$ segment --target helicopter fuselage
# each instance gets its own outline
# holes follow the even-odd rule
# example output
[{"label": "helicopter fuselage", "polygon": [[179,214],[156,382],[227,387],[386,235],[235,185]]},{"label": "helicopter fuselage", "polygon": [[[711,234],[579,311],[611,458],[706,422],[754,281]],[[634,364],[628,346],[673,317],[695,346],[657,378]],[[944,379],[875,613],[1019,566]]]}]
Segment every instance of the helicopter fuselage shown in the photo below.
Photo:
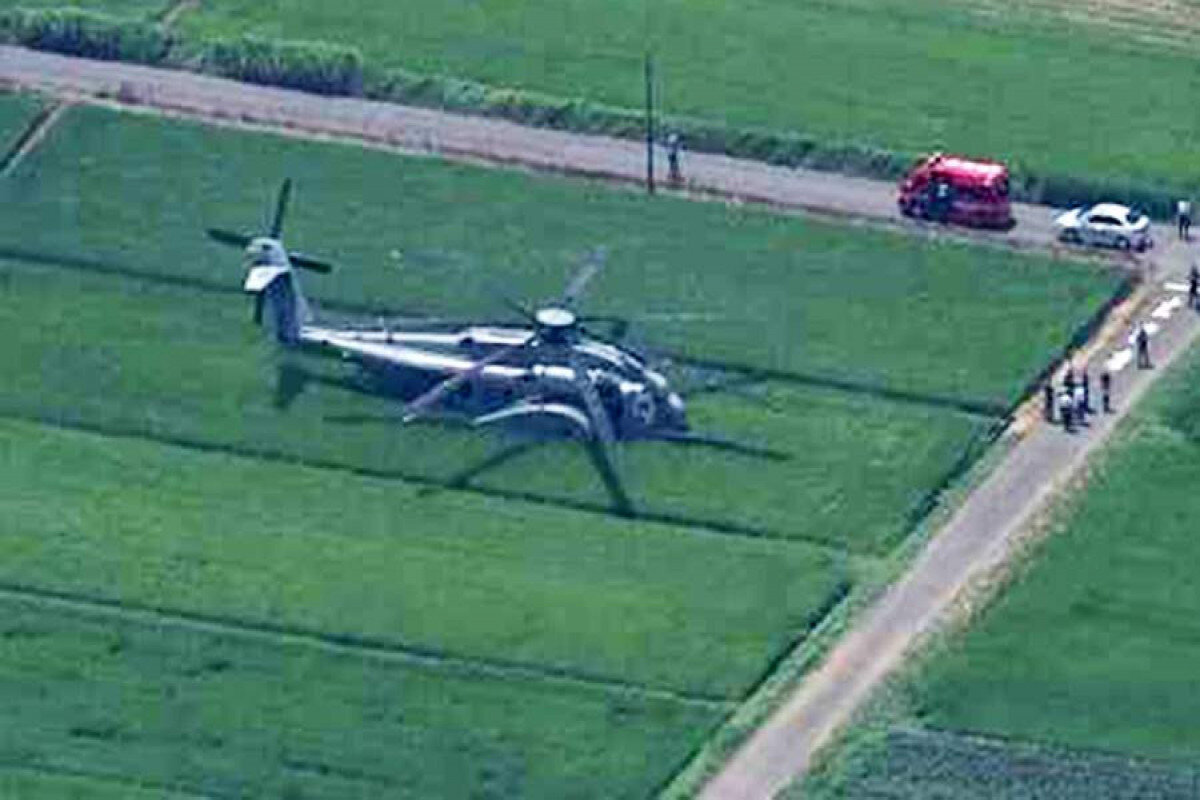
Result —
[{"label": "helicopter fuselage", "polygon": [[[529,415],[546,412],[579,423],[569,410],[577,405],[574,368],[564,363],[556,348],[571,347],[593,381],[615,432],[620,438],[635,438],[663,430],[684,431],[687,427],[683,398],[670,389],[667,379],[634,354],[617,346],[583,336],[568,343],[541,342],[486,367],[448,398],[452,405],[473,415],[493,413],[513,404],[520,404]],[[454,331],[428,331],[340,328],[306,324],[300,329],[299,345],[334,352],[359,364],[370,373],[417,372],[437,381],[466,371],[502,349],[519,346],[535,335],[530,327],[470,326]]]}]

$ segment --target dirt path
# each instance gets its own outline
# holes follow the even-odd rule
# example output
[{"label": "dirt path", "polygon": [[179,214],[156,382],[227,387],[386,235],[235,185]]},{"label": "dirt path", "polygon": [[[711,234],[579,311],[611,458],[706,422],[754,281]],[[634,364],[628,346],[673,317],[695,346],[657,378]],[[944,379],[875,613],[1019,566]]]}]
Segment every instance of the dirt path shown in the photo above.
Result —
[{"label": "dirt path", "polygon": [[[806,678],[788,702],[757,732],[702,792],[703,798],[768,798],[804,771],[819,748],[830,739],[921,636],[932,629],[970,582],[1006,561],[1020,529],[1083,464],[1089,454],[1105,441],[1123,415],[1161,370],[1139,371],[1127,366],[1115,378],[1118,413],[1097,418],[1086,432],[1073,436],[1037,423],[922,552],[908,573],[869,608],[818,669]],[[643,178],[644,152],[637,142],[522,127],[507,122],[345,98],[332,99],[179,72],[69,58],[0,46],[0,85],[37,89],[65,100],[118,102],[225,124],[260,126],[291,135],[346,138],[376,147],[636,182]],[[720,156],[688,153],[684,163],[691,193],[755,202],[901,227],[919,235],[946,235],[945,230],[908,223],[895,213],[894,187],[885,182],[772,166]],[[1055,249],[1050,208],[1016,205],[1017,228],[1008,233],[958,235],[1021,248]],[[1200,332],[1194,313],[1177,308],[1154,338],[1160,368],[1185,348]],[[1162,292],[1163,279],[1180,279],[1192,254],[1184,246],[1170,242],[1152,255],[1155,292]],[[1112,354],[1097,347],[1091,370]]]}]

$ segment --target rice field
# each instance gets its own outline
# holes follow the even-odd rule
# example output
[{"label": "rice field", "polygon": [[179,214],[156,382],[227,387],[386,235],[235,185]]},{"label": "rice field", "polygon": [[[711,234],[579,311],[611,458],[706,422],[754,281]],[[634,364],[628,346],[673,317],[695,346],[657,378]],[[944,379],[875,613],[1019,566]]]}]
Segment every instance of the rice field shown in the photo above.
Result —
[{"label": "rice field", "polygon": [[1200,788],[1200,737],[1193,722],[1200,711],[1196,664],[1200,656],[1200,586],[1192,568],[1200,554],[1193,515],[1200,512],[1194,488],[1200,478],[1200,438],[1198,430],[1200,351],[1192,351],[1143,401],[1094,465],[1085,490],[1063,513],[1051,535],[998,600],[967,630],[938,648],[903,686],[896,720],[875,720],[873,727],[892,726],[884,739],[866,732],[839,758],[842,766],[799,791],[805,797],[1074,797],[1097,796],[1195,797]]},{"label": "rice field", "polygon": [[1037,171],[1195,189],[1200,179],[1193,153],[1199,144],[1200,109],[1183,99],[1196,89],[1198,28],[1194,3],[1050,3],[1043,0],[864,0],[798,3],[776,0],[732,4],[711,0],[573,0],[569,2],[489,0],[471,3],[349,1],[335,6],[315,0],[286,0],[273,4],[227,0],[205,4],[181,19],[180,32],[193,39],[249,34],[295,40],[323,40],[359,47],[369,63],[586,99],[630,109],[641,108],[643,54],[655,53],[662,105],[667,113],[723,121],[736,126],[801,131],[824,141],[856,141],[906,152],[946,149],[1002,157]]},{"label": "rice field", "polygon": [[[0,781],[27,795],[235,797],[642,797],[665,785],[784,655],[804,640],[861,574],[905,539],[945,482],[978,455],[1000,409],[1119,284],[1118,276],[1087,267],[958,245],[939,245],[713,205],[648,199],[592,183],[541,178],[81,108],[73,109],[0,185],[0,418]],[[637,515],[617,517],[584,454],[565,444],[520,445],[500,437],[387,421],[396,403],[360,392],[344,365],[283,358],[252,324],[237,255],[206,242],[204,226],[257,228],[281,176],[298,179],[287,234],[292,245],[337,260],[336,274],[305,285],[328,313],[498,314],[490,283],[534,300],[557,295],[576,258],[598,242],[611,247],[610,267],[595,285],[594,312],[636,315],[679,310],[704,314],[706,322],[635,324],[634,335],[707,363],[726,363],[732,385],[706,385],[685,362],[672,377],[694,383],[689,413],[694,426],[783,450],[785,461],[635,442],[620,450]],[[284,390],[289,369],[305,376],[303,392]],[[506,446],[492,470],[472,472]],[[734,367],[775,370],[749,378]]]},{"label": "rice field", "polygon": [[1087,265],[947,242],[929,244],[899,234],[847,229],[826,223],[614,190],[602,184],[562,181],[339,146],[289,140],[81,107],[72,111],[48,139],[0,188],[0,255],[163,276],[235,290],[241,277],[235,254],[205,240],[204,226],[259,230],[281,179],[294,176],[297,188],[284,236],[291,247],[328,256],[341,267],[334,275],[306,281],[315,300],[408,314],[505,317],[493,286],[532,304],[558,295],[581,258],[598,245],[609,248],[608,270],[589,290],[584,311],[634,318],[635,336],[662,351],[730,364],[784,372],[801,380],[850,382],[868,390],[892,390],[1002,410],[1018,397],[1028,379],[1059,352],[1079,325],[1113,293],[1122,278]]}]

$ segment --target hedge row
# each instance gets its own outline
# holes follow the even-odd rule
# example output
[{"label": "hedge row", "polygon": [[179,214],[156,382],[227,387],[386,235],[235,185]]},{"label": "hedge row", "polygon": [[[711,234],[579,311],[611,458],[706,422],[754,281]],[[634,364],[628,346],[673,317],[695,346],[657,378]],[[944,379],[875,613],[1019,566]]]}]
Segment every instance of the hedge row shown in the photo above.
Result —
[{"label": "hedge row", "polygon": [[76,8],[35,10],[15,8],[0,10],[0,42],[88,58],[155,64],[164,62],[174,43],[169,32],[161,26],[147,21],[115,18],[104,14]]},{"label": "hedge row", "polygon": [[[0,40],[73,55],[156,64],[168,61],[175,66],[261,84],[275,85],[329,95],[350,95],[503,118],[529,125],[637,139],[644,135],[642,111],[607,106],[580,99],[562,98],[531,91],[493,87],[461,79],[371,68],[356,49],[317,42],[283,42],[247,36],[238,39],[200,42],[178,42],[159,25],[75,9],[23,10],[0,11]],[[686,118],[667,118],[664,125],[680,133],[690,150],[723,154],[775,164],[887,179],[899,178],[918,154],[893,151],[853,142],[829,142],[796,133],[728,127],[716,122]],[[1172,216],[1174,194],[1157,185],[1107,181],[1057,174],[1038,174],[1018,166],[1013,169],[1013,198],[1057,206],[1081,205],[1105,199],[1119,199],[1137,205],[1158,219]]]},{"label": "hedge row", "polygon": [[209,42],[200,49],[199,70],[252,83],[281,86],[326,95],[361,95],[363,90],[363,64],[361,55],[356,50],[323,43],[281,42],[246,36],[238,39]]}]

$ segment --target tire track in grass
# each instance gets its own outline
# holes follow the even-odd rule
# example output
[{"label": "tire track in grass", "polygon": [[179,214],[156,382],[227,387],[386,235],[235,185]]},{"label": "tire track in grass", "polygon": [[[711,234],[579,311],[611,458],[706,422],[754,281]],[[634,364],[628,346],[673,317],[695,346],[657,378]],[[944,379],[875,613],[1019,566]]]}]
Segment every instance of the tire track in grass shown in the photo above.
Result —
[{"label": "tire track in grass", "polygon": [[725,697],[690,693],[611,679],[581,671],[495,659],[468,658],[430,648],[391,643],[377,638],[345,633],[331,633],[299,626],[244,620],[223,615],[186,611],[83,594],[78,594],[7,581],[0,581],[0,603],[21,604],[92,618],[115,618],[147,627],[170,628],[254,641],[282,647],[318,649],[332,654],[467,675],[479,675],[502,680],[522,680],[589,688],[600,691],[635,694],[642,697],[731,712],[737,703]]}]

